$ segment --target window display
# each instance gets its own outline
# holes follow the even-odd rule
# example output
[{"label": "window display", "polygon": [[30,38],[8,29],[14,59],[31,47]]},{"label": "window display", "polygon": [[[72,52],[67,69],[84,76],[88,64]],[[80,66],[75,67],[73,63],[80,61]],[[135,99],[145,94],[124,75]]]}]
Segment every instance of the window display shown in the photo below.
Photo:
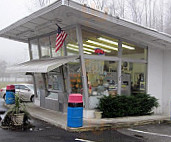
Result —
[{"label": "window display", "polygon": [[62,75],[59,70],[55,70],[53,71],[48,73],[47,76],[47,89],[50,91],[63,91],[63,80]]},{"label": "window display", "polygon": [[88,86],[89,95],[91,96],[110,95],[116,95],[117,93],[117,62],[113,61],[106,61],[92,60],[86,59],[85,61],[87,74]]},{"label": "window display", "polygon": [[131,59],[146,60],[147,56],[147,49],[146,48],[142,48],[134,45],[132,44],[126,43],[128,42],[123,42],[122,45],[122,49],[123,49],[122,53],[122,57],[125,58]]},{"label": "window display", "polygon": [[[81,26],[83,49],[83,55],[79,52],[79,48],[77,38],[76,29],[75,27],[70,29],[64,30],[68,35],[63,46],[57,53],[55,52],[56,34],[52,34],[45,37],[39,38],[39,44],[41,48],[41,56],[44,58],[50,57],[51,58],[55,57],[62,56],[78,55],[83,56],[83,60],[85,64],[85,69],[83,63],[82,66],[86,74],[82,77],[83,73],[82,74],[81,64],[80,60],[72,61],[64,65],[67,67],[66,79],[63,80],[63,76],[59,69],[59,68],[48,73],[47,74],[46,85],[47,83],[47,89],[49,93],[49,97],[57,99],[58,92],[63,92],[66,87],[70,86],[71,88],[68,89],[69,92],[74,93],[84,93],[89,95],[89,100],[90,108],[94,108],[100,97],[109,95],[116,96],[118,92],[121,95],[129,95],[146,92],[146,84],[147,52],[147,48],[138,46],[131,43],[126,42],[122,40],[116,39],[110,35],[95,31],[95,30]],[[33,40],[35,41],[31,41],[31,47],[33,59],[39,59],[38,45],[38,40]],[[85,86],[88,88],[83,90],[88,92],[83,92],[82,78],[86,78],[83,82],[86,82]],[[118,43],[121,46],[122,50],[119,50]],[[67,84],[65,87],[64,84]]]},{"label": "window display", "polygon": [[80,61],[78,60],[74,62],[70,62],[68,63],[69,69],[70,82],[71,88],[71,93],[81,93],[82,95],[83,91],[82,85],[81,74],[81,70]]},{"label": "window display", "polygon": [[146,64],[144,63],[135,63],[127,62],[127,66],[125,66],[125,62],[123,62],[122,65],[122,74],[126,74],[125,73],[130,75],[130,79],[129,79],[131,82],[131,87],[130,85],[131,90],[130,94],[145,93],[146,89],[146,83],[145,85],[146,79]]}]

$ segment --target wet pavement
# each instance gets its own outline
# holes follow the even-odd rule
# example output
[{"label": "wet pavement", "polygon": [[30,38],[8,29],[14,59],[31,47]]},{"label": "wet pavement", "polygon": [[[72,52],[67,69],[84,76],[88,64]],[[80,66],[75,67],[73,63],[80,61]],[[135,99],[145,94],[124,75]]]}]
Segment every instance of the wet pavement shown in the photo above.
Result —
[{"label": "wet pavement", "polygon": [[[31,123],[31,124],[35,126],[24,131],[20,129],[14,130],[8,129],[4,129],[0,128],[0,142],[12,142],[10,141],[17,142],[31,142],[29,141],[36,142],[83,142],[81,141],[88,142],[142,142],[144,141],[140,139],[135,137],[136,136],[128,136],[124,134],[122,134],[116,130],[97,131],[87,132],[79,132],[81,133],[75,132],[68,132],[60,128],[58,128],[45,122],[35,119],[32,118]],[[4,100],[0,99],[0,110],[7,110],[3,105],[3,101]]]},{"label": "wet pavement", "polygon": [[[128,128],[121,129],[117,129],[101,131],[81,132],[69,132],[65,130],[49,124],[49,123],[32,118],[30,122],[35,127],[32,127],[26,130],[17,129],[13,130],[9,129],[4,129],[0,128],[0,142],[12,142],[10,141],[17,142],[31,142],[29,141],[36,142],[171,142],[171,124],[167,123],[163,124],[153,124]],[[0,98],[0,112],[2,111],[6,111],[7,109],[3,106],[4,100]]]},{"label": "wet pavement", "polygon": [[141,126],[131,127],[133,128],[120,129],[117,131],[121,132],[121,133],[132,137],[133,136],[138,138],[147,142],[171,142],[171,124],[167,123],[163,123],[159,124],[152,124]]},{"label": "wet pavement", "polygon": [[29,141],[36,142],[79,142],[83,141],[92,142],[143,142],[143,141],[138,139],[138,138],[130,136],[125,136],[127,135],[122,134],[115,130],[103,131],[83,132],[79,133],[73,132],[72,133],[48,124],[44,122],[37,120],[32,120],[32,123],[36,126],[33,128],[31,128],[25,131],[19,130],[14,130],[16,131],[5,129],[1,129],[0,127],[0,141],[5,142],[12,142],[10,141],[19,142],[31,142]]}]

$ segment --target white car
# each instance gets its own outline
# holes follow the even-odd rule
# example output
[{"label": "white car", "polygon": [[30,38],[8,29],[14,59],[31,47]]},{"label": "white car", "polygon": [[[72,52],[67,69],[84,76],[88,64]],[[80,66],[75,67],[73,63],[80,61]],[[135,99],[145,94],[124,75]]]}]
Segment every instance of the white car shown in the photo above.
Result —
[{"label": "white car", "polygon": [[[14,84],[15,88],[15,93],[18,93],[22,101],[29,101],[33,102],[34,100],[34,95],[35,97],[34,92],[34,88],[33,84]],[[0,91],[1,97],[5,99],[6,93],[6,88],[2,88]]]}]

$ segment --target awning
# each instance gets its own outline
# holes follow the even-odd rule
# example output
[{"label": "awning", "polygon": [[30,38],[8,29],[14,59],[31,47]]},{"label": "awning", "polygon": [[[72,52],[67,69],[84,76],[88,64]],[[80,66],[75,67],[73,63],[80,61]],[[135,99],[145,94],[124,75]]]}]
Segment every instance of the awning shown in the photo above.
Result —
[{"label": "awning", "polygon": [[71,62],[79,58],[79,56],[64,56],[62,57],[47,59],[33,60],[19,64],[11,67],[7,68],[7,72],[13,72],[24,73],[22,72],[29,73],[46,73],[55,69],[56,68],[69,62]]}]

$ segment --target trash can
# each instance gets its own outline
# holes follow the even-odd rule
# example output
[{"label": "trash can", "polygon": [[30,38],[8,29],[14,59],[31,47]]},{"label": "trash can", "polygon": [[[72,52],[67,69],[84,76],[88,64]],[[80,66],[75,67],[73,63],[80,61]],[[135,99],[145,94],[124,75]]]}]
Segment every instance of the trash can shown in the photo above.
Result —
[{"label": "trash can", "polygon": [[14,104],[15,102],[15,86],[13,85],[7,85],[6,89],[6,93],[5,100],[6,104]]},{"label": "trash can", "polygon": [[83,104],[82,95],[80,94],[70,94],[69,96],[68,103],[68,107],[67,111],[68,109],[67,116],[67,126],[70,127],[76,128],[78,127],[82,127],[83,125]]}]

